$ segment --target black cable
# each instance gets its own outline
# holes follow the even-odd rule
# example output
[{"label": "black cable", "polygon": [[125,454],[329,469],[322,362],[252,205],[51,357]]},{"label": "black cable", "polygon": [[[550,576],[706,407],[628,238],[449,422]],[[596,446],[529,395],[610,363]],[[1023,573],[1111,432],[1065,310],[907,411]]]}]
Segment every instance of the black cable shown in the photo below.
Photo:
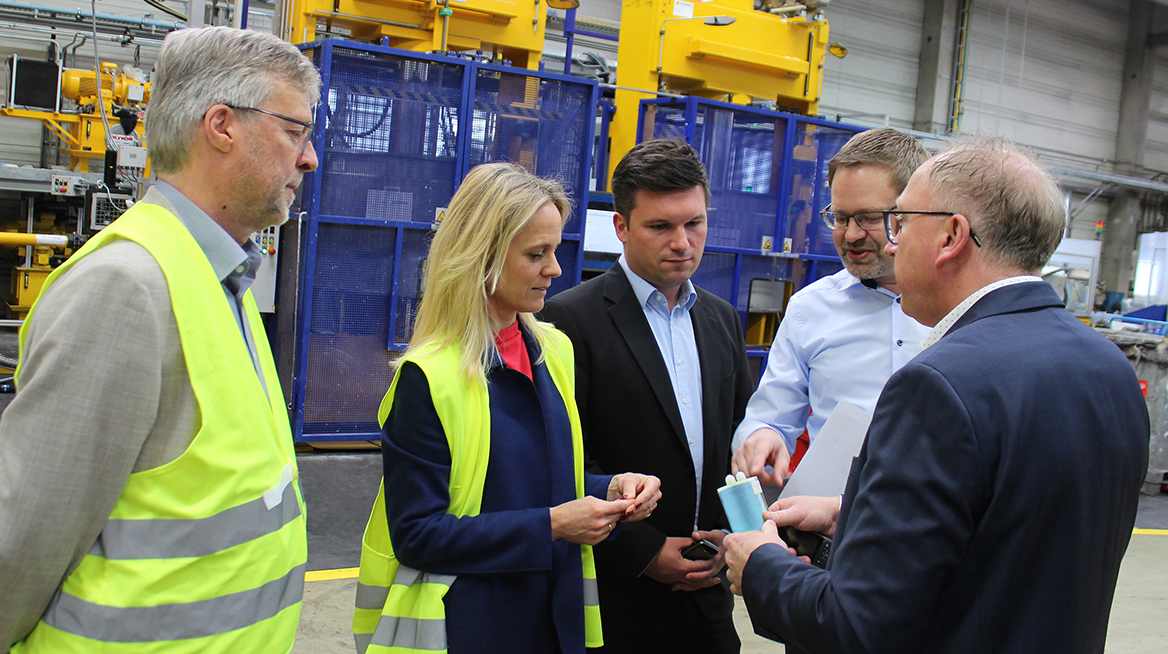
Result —
[{"label": "black cable", "polygon": [[168,14],[183,21],[188,21],[188,18],[180,12],[165,6],[158,0],[144,0],[147,4]]}]

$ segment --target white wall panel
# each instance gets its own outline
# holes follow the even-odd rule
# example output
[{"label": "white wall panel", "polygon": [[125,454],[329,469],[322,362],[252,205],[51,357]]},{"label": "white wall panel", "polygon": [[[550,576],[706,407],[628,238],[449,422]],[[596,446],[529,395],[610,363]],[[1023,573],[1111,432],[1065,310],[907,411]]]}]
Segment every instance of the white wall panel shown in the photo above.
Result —
[{"label": "white wall panel", "polygon": [[962,132],[998,134],[1032,145],[1097,159],[1109,159],[1114,156],[1127,27],[1128,0],[980,0],[973,4],[964,107],[961,128]]},{"label": "white wall panel", "polygon": [[820,108],[820,113],[832,118],[837,114],[876,114],[865,118],[857,118],[850,122],[883,124],[882,116],[887,116],[889,125],[911,129],[914,110],[925,0],[834,0],[825,10],[830,28],[830,39],[849,48],[849,55],[842,59],[826,56]]},{"label": "white wall panel", "polygon": [[[1153,85],[1151,96],[1147,137],[1145,145],[1145,168],[1154,171],[1168,171],[1168,45],[1155,51],[1155,63]],[[1161,13],[1168,13],[1161,9]]]}]

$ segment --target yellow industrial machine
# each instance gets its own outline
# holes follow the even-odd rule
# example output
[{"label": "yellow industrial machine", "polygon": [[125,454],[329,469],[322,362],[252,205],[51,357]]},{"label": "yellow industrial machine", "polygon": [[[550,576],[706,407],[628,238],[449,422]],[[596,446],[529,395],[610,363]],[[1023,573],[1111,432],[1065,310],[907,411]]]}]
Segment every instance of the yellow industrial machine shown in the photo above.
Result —
[{"label": "yellow industrial machine", "polygon": [[666,91],[746,104],[756,101],[771,101],[788,110],[810,115],[818,111],[824,58],[830,34],[827,21],[812,6],[818,3],[786,4],[765,1],[756,9],[754,0],[713,0],[709,2],[690,2],[683,0],[623,0],[618,51],[618,88],[615,95],[616,111],[611,129],[610,170],[637,141],[638,107],[640,99],[656,97],[654,91]]},{"label": "yellow industrial machine", "polygon": [[294,44],[314,41],[319,25],[349,30],[351,39],[366,41],[385,41],[388,46],[421,52],[481,51],[493,57],[509,60],[513,65],[533,70],[538,69],[544,42],[547,2],[538,0],[387,0],[290,0],[285,6],[282,18],[283,36]]},{"label": "yellow industrial machine", "polygon": [[45,280],[52,271],[52,248],[64,248],[63,256],[67,257],[85,242],[86,237],[76,234],[39,234],[0,232],[0,245],[9,246],[25,246],[31,250],[28,265],[13,267],[11,281],[11,292],[7,302],[14,318],[23,320],[41,292]]},{"label": "yellow industrial machine", "polygon": [[[79,108],[78,112],[68,112],[30,109],[14,106],[13,98],[9,98],[9,106],[0,107],[0,115],[39,120],[61,139],[60,150],[70,155],[70,169],[77,172],[88,172],[90,158],[104,158],[106,151],[106,132],[101,113],[97,76],[94,70],[68,69],[60,69],[59,92],[61,97],[76,102]],[[142,110],[149,101],[152,86],[147,82],[137,81],[118,71],[118,64],[103,62],[101,66],[100,102],[104,105],[106,117],[112,127],[119,124],[119,119],[114,116],[115,110],[134,112],[138,117],[134,130],[138,142],[143,142],[144,125],[141,119]],[[145,174],[150,175],[147,167]]]}]

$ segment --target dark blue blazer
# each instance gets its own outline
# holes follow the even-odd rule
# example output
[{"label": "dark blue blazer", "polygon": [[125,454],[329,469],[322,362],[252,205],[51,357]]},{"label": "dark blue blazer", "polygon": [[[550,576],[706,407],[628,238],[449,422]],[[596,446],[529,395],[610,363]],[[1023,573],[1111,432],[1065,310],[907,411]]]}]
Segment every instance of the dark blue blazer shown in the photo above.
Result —
[{"label": "dark blue blazer", "polygon": [[1132,533],[1140,488],[1148,461],[1149,426],[1147,409],[1131,366],[1117,347],[1066,312],[1048,284],[1022,283],[995,290],[976,303],[943,338],[893,376],[881,394],[864,446],[853,464],[838,520],[835,544],[827,571],[802,563],[774,544],[753,553],[744,571],[744,597],[757,632],[786,642],[790,652],[1101,653],[1120,562]]}]

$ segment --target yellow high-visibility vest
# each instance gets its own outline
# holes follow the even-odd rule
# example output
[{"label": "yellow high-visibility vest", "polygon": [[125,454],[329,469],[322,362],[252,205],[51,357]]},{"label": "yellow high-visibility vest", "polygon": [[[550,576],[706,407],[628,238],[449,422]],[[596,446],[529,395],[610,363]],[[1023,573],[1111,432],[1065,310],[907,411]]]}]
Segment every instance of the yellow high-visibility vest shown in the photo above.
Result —
[{"label": "yellow high-visibility vest", "polygon": [[[436,575],[402,566],[395,557],[388,528],[382,482],[363,537],[353,629],[358,654],[433,654],[447,651],[446,627],[443,598],[456,578],[452,575]],[[437,352],[405,359],[419,366],[430,381],[430,390],[435,409],[446,433],[451,455],[449,491],[451,500],[448,513],[461,517],[479,515],[490,453],[490,420],[489,397],[485,379],[471,382],[461,370],[459,348],[447,347]],[[574,397],[574,360],[570,339],[554,330],[545,343],[545,365],[563,400],[571,425],[576,495],[583,498],[583,442],[579,416]],[[582,545],[581,550],[584,585],[585,646],[596,647],[603,645],[595,566],[591,546]],[[391,408],[400,374],[396,375],[379,408],[379,421],[383,426]]]},{"label": "yellow high-visibility vest", "polygon": [[[119,238],[142,244],[164,272],[201,423],[189,447],[174,460],[158,467],[132,473],[101,534],[78,566],[62,583],[43,617],[27,638],[12,648],[13,654],[54,653],[117,654],[290,652],[299,620],[307,551],[304,510],[287,413],[262,322],[250,291],[244,297],[243,307],[264,375],[265,393],[248,348],[220,282],[196,241],[174,215],[158,205],[139,202],[69,259],[46,280],[45,289],[84,256]],[[22,353],[26,329],[21,330]]]}]

